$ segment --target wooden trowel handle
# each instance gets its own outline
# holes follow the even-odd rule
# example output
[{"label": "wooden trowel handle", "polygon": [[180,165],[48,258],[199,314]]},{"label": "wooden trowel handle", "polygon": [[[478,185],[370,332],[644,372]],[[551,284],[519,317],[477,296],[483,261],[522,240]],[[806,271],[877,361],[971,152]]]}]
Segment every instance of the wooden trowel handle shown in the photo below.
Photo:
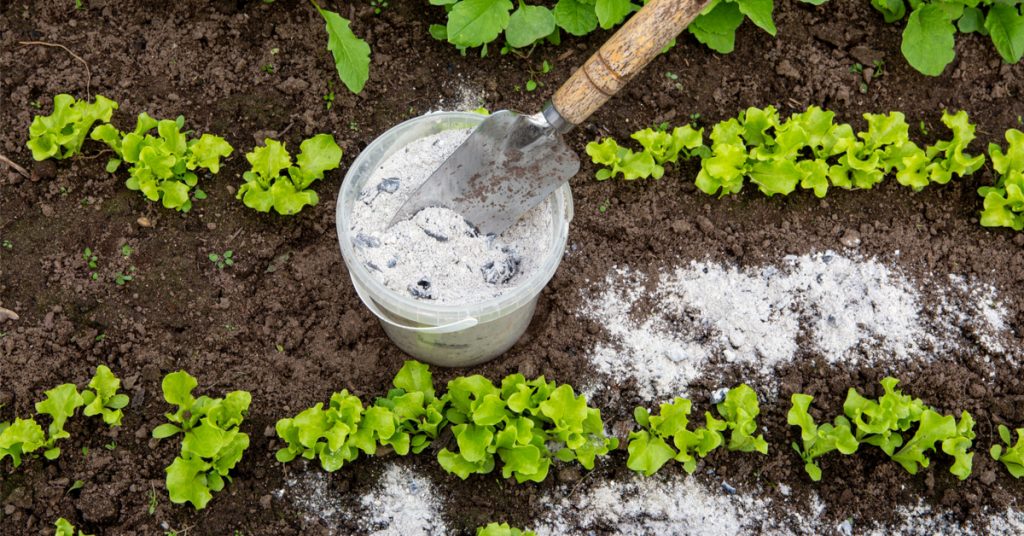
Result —
[{"label": "wooden trowel handle", "polygon": [[651,0],[629,20],[558,89],[551,102],[563,119],[574,125],[580,124],[620,90],[667,46],[704,8],[710,0]]}]

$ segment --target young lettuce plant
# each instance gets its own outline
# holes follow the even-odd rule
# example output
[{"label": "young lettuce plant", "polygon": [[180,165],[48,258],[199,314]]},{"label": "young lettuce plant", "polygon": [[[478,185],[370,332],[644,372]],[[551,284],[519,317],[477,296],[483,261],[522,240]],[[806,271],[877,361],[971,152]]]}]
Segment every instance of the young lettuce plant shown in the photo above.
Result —
[{"label": "young lettuce plant", "polygon": [[1009,129],[1005,135],[1008,145],[1005,153],[998,144],[993,143],[989,145],[989,153],[995,170],[999,177],[995,185],[978,188],[978,193],[985,199],[980,221],[981,225],[988,227],[1008,227],[1018,231],[1024,230],[1024,133],[1016,129]]},{"label": "young lettuce plant", "polygon": [[691,404],[689,400],[677,397],[670,403],[661,403],[659,415],[651,415],[646,408],[638,407],[634,410],[634,418],[642,430],[629,433],[627,467],[650,477],[671,459],[682,463],[685,471],[692,474],[696,468],[698,458],[702,458],[723,443],[722,433],[727,427],[725,422],[714,418],[709,412],[705,412],[706,427],[693,430],[688,429]]},{"label": "young lettuce plant", "polygon": [[78,536],[93,536],[86,534],[79,529],[76,534],[76,529],[69,521],[64,518],[59,518],[55,523],[55,532],[54,536]]},{"label": "young lettuce plant", "polygon": [[279,420],[275,427],[278,435],[287,444],[276,453],[277,460],[285,464],[300,456],[310,460],[317,458],[324,470],[331,472],[356,459],[360,451],[367,455],[376,455],[378,445],[388,446],[400,455],[423,452],[437,436],[444,421],[442,413],[444,402],[435,396],[432,378],[427,366],[414,361],[407,361],[393,380],[394,387],[386,397],[379,398],[374,405],[364,409],[362,402],[347,390],[333,394],[326,411],[321,402],[293,417]]},{"label": "young lettuce plant", "polygon": [[570,386],[548,382],[542,377],[528,381],[520,374],[513,374],[503,380],[500,388],[481,376],[459,377],[449,382],[445,399],[449,405],[445,414],[456,440],[456,452],[445,448],[438,453],[438,461],[445,470],[464,479],[473,473],[488,474],[495,468],[497,456],[503,463],[502,473],[505,478],[514,476],[519,483],[527,481],[542,482],[547,476],[553,456],[564,462],[576,460],[587,469],[592,469],[596,458],[617,447],[618,439],[605,437],[599,409],[588,407],[584,396],[577,397]]},{"label": "young lettuce plant", "polygon": [[88,385],[90,389],[83,390],[82,395],[85,406],[84,415],[89,416],[100,416],[105,424],[111,426],[120,426],[123,415],[122,409],[128,405],[130,401],[129,396],[118,392],[121,382],[106,365],[99,365]]},{"label": "young lettuce plant", "polygon": [[35,404],[37,414],[49,415],[52,419],[47,431],[47,438],[44,446],[44,457],[50,460],[56,459],[61,454],[61,449],[56,446],[56,441],[70,437],[70,433],[64,430],[64,426],[69,418],[73,417],[79,407],[85,404],[84,399],[74,384],[69,383],[60,385],[45,392],[46,398],[42,401]]},{"label": "young lettuce plant", "polygon": [[250,442],[248,434],[238,431],[251,402],[251,394],[245,391],[230,392],[223,399],[204,396],[196,398],[191,394],[198,384],[195,378],[183,370],[166,375],[162,382],[163,397],[168,403],[177,407],[176,412],[164,414],[169,422],[156,427],[152,433],[154,438],[161,439],[183,434],[181,453],[166,470],[166,485],[172,502],[178,504],[191,503],[195,509],[203,509],[212,498],[212,493],[223,489],[226,481],[232,480],[229,473],[241,459]]},{"label": "young lettuce plant", "polygon": [[98,94],[92,103],[84,100],[77,100],[69,94],[59,94],[54,97],[54,112],[48,116],[36,116],[30,126],[30,138],[27,144],[35,160],[40,161],[52,158],[59,160],[69,158],[79,153],[82,145],[93,125],[97,122],[107,123],[119,104]]},{"label": "young lettuce plant", "polygon": [[[164,207],[187,213],[191,208],[193,195],[196,199],[203,199],[207,196],[202,190],[197,188],[198,180],[197,170],[206,169],[216,175],[220,169],[220,159],[230,155],[234,150],[223,138],[206,133],[197,139],[188,139],[189,132],[181,132],[185,119],[181,115],[175,120],[156,120],[144,112],[138,116],[135,130],[125,134],[108,124],[95,128],[91,135],[92,139],[106,143],[118,156],[108,162],[106,170],[112,174],[124,163],[130,164],[129,177],[125,184],[130,190],[141,191],[150,201],[161,201]],[[153,136],[149,132],[155,128],[159,136]]]},{"label": "young lettuce plant", "polygon": [[46,443],[46,436],[41,426],[33,418],[26,419],[16,418],[11,424],[0,423],[0,463],[7,457],[11,457],[14,468],[20,467],[23,456],[42,448]]},{"label": "young lettuce plant", "polygon": [[698,458],[703,458],[724,443],[723,432],[731,430],[726,448],[731,451],[767,453],[768,446],[762,435],[754,437],[757,426],[756,419],[759,414],[759,406],[756,394],[747,384],[729,390],[723,401],[716,405],[716,410],[723,419],[717,419],[705,411],[705,427],[692,430],[688,429],[691,404],[689,400],[677,397],[670,403],[660,404],[660,415],[651,415],[646,408],[638,407],[634,410],[634,418],[642,429],[629,434],[627,467],[650,477],[671,459],[683,463],[683,468],[688,474],[695,471]]},{"label": "young lettuce plant", "polygon": [[537,536],[533,531],[519,529],[511,526],[507,523],[500,523],[492,522],[485,526],[477,528],[476,536]]},{"label": "young lettuce plant", "polygon": [[990,450],[990,454],[993,459],[1003,463],[1006,468],[1014,478],[1019,478],[1024,475],[1024,428],[1019,428],[1015,430],[1017,441],[1013,443],[1010,429],[1004,425],[999,425],[998,430],[999,435],[1005,446],[994,444]]},{"label": "young lettuce plant", "polygon": [[294,167],[291,156],[283,143],[267,138],[264,146],[256,148],[245,156],[253,168],[242,175],[246,182],[238,189],[237,197],[247,206],[260,212],[268,212],[273,209],[282,215],[295,215],[308,205],[316,205],[319,199],[315,191],[308,189],[312,182],[323,178],[326,171],[339,168],[342,152],[331,134],[320,134],[302,142]]},{"label": "young lettuce plant", "polygon": [[832,424],[826,423],[819,427],[808,412],[813,396],[797,393],[791,396],[792,406],[787,415],[788,424],[800,427],[802,446],[794,442],[790,445],[800,455],[805,464],[804,469],[813,481],[820,481],[822,473],[821,468],[815,460],[823,455],[836,450],[845,455],[855,454],[860,444],[852,434],[850,421],[841,415],[836,417]]},{"label": "young lettuce plant", "polygon": [[588,143],[586,150],[594,162],[607,167],[599,170],[596,175],[598,180],[606,180],[620,173],[625,180],[633,180],[650,178],[659,179],[664,175],[666,163],[676,163],[680,156],[687,159],[705,150],[703,143],[703,129],[697,130],[688,125],[674,129],[670,132],[648,128],[634,133],[631,137],[639,142],[645,150],[638,152],[619,146],[614,139],[608,138],[601,141]]},{"label": "young lettuce plant", "polygon": [[[949,471],[963,481],[972,471],[973,453],[969,452],[975,438],[973,418],[965,411],[958,422],[954,416],[945,416],[926,406],[922,401],[903,394],[896,386],[899,381],[889,376],[881,381],[885,393],[876,400],[867,399],[851,388],[844,403],[844,417],[837,417],[833,426],[824,425],[818,429],[807,412],[811,398],[802,394],[793,395],[793,405],[789,414],[789,423],[800,427],[804,444],[803,449],[793,446],[805,461],[805,469],[813,480],[819,480],[822,472],[813,459],[832,450],[838,450],[846,455],[857,451],[857,443],[873,444],[913,475],[922,467],[926,468],[930,465],[929,451],[935,451],[937,445],[955,460]],[[904,434],[917,426],[915,433],[906,442]]]}]

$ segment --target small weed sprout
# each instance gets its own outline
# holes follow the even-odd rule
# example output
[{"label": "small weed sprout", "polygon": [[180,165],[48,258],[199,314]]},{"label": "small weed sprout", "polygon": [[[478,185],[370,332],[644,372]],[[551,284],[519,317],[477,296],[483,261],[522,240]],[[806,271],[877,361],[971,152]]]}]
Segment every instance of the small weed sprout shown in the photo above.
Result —
[{"label": "small weed sprout", "polygon": [[96,270],[98,266],[98,256],[91,248],[87,247],[83,250],[83,254],[82,256],[85,261],[87,266],[91,271],[90,277],[94,280],[98,280],[99,276]]},{"label": "small weed sprout", "polygon": [[234,265],[233,250],[228,250],[221,254],[213,253],[209,254],[208,259],[217,266],[218,269],[222,270],[226,267],[230,267]]},{"label": "small weed sprout", "polygon": [[0,247],[9,251],[13,250],[13,243],[9,239],[5,239],[1,242],[0,243]]}]

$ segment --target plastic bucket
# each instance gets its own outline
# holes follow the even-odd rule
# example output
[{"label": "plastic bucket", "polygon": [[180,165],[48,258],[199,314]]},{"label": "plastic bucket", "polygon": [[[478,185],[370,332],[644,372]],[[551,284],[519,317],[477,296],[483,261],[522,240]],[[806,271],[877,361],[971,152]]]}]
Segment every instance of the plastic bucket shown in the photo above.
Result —
[{"label": "plastic bucket", "polygon": [[358,156],[346,175],[339,193],[336,222],[341,251],[355,290],[366,307],[377,316],[390,339],[405,352],[422,361],[445,367],[465,367],[485,362],[502,354],[518,340],[528,327],[541,291],[551,279],[561,261],[567,241],[568,228],[574,214],[570,188],[567,183],[545,202],[552,215],[552,239],[538,270],[531,276],[496,298],[469,305],[443,305],[415,299],[409,295],[392,291],[375,278],[356,256],[351,234],[351,213],[361,191],[375,169],[393,153],[416,140],[445,130],[473,128],[486,118],[480,114],[460,112],[437,112],[411,119],[392,128],[376,139]]}]

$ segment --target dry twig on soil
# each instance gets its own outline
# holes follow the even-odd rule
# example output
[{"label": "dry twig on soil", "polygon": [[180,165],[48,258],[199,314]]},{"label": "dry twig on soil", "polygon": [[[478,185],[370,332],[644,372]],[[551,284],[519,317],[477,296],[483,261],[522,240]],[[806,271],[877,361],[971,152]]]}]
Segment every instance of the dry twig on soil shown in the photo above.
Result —
[{"label": "dry twig on soil", "polygon": [[21,175],[26,178],[30,178],[29,172],[23,167],[13,161],[4,155],[0,154],[0,162],[8,166],[13,169]]},{"label": "dry twig on soil", "polygon": [[87,74],[87,97],[91,100],[91,70],[88,64],[85,60],[65,46],[60,44],[37,41],[23,41],[17,43],[22,46],[42,46],[46,47],[59,48],[64,50],[74,58],[80,62],[85,66]]}]

